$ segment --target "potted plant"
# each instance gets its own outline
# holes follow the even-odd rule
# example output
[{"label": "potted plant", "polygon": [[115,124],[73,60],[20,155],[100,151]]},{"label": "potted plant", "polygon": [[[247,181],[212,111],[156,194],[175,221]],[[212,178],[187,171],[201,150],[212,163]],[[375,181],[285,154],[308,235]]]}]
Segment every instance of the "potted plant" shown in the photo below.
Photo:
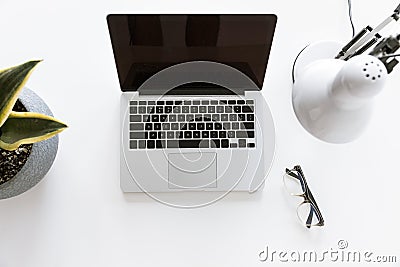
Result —
[{"label": "potted plant", "polygon": [[58,138],[57,134],[64,130],[67,126],[60,121],[52,117],[52,113],[43,100],[30,90],[24,87],[25,84],[33,70],[40,61],[29,61],[20,65],[5,69],[0,71],[0,199],[12,197],[22,193],[26,191],[35,185],[43,178],[50,168],[55,158],[58,147]]}]

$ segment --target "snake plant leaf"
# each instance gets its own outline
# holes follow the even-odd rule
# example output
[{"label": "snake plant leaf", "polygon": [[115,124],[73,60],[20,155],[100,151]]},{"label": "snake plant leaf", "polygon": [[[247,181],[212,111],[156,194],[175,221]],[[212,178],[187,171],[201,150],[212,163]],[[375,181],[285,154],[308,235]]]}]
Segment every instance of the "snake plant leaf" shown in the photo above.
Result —
[{"label": "snake plant leaf", "polygon": [[0,148],[7,150],[15,150],[21,145],[34,143],[48,139],[64,130],[68,126],[52,117],[38,113],[28,112],[14,112],[12,111],[6,121],[0,128]]},{"label": "snake plant leaf", "polygon": [[1,70],[0,71],[0,127],[4,123],[11,112],[14,105],[18,98],[19,91],[21,91],[33,70],[36,65],[41,61],[39,60],[35,60],[33,61],[29,61],[20,65]]}]

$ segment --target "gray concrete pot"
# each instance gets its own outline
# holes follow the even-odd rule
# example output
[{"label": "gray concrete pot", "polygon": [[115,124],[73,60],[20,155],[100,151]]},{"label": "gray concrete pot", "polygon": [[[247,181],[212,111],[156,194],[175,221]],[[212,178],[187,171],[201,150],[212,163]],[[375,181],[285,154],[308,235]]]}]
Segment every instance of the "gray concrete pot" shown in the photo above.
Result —
[{"label": "gray concrete pot", "polygon": [[[9,198],[23,193],[36,185],[46,174],[48,172],[54,161],[57,153],[59,140],[57,135],[47,140],[43,141],[34,144],[30,155],[22,169],[10,180],[0,186],[0,199]],[[24,88],[18,98],[28,111],[33,112],[41,113],[46,115],[53,116],[51,111],[42,99],[32,91],[26,88]]]}]

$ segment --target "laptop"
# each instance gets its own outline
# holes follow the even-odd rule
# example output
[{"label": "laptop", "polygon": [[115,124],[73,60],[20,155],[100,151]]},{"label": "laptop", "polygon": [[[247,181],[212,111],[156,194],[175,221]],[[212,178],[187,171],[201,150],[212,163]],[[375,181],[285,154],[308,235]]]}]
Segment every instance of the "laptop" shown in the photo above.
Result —
[{"label": "laptop", "polygon": [[107,16],[107,20],[119,82],[122,91],[120,112],[121,128],[120,157],[120,183],[122,192],[238,191],[254,192],[262,187],[273,160],[275,148],[275,130],[272,115],[261,92],[277,19],[273,14],[242,15],[158,14],[112,14]]}]

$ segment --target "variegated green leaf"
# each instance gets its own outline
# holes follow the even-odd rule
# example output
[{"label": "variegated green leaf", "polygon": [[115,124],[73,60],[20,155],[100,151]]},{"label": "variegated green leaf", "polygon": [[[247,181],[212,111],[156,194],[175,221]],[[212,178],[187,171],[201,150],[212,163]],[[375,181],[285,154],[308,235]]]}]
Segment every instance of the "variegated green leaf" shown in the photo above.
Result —
[{"label": "variegated green leaf", "polygon": [[20,65],[5,69],[0,71],[0,127],[4,123],[11,112],[14,105],[18,98],[18,95],[24,86],[34,68],[40,61],[36,60],[37,61],[29,61]]},{"label": "variegated green leaf", "polygon": [[7,150],[14,150],[23,144],[29,144],[45,140],[52,137],[67,128],[65,124],[52,117],[37,113],[29,112],[11,112],[8,118],[0,129],[0,147]]}]

